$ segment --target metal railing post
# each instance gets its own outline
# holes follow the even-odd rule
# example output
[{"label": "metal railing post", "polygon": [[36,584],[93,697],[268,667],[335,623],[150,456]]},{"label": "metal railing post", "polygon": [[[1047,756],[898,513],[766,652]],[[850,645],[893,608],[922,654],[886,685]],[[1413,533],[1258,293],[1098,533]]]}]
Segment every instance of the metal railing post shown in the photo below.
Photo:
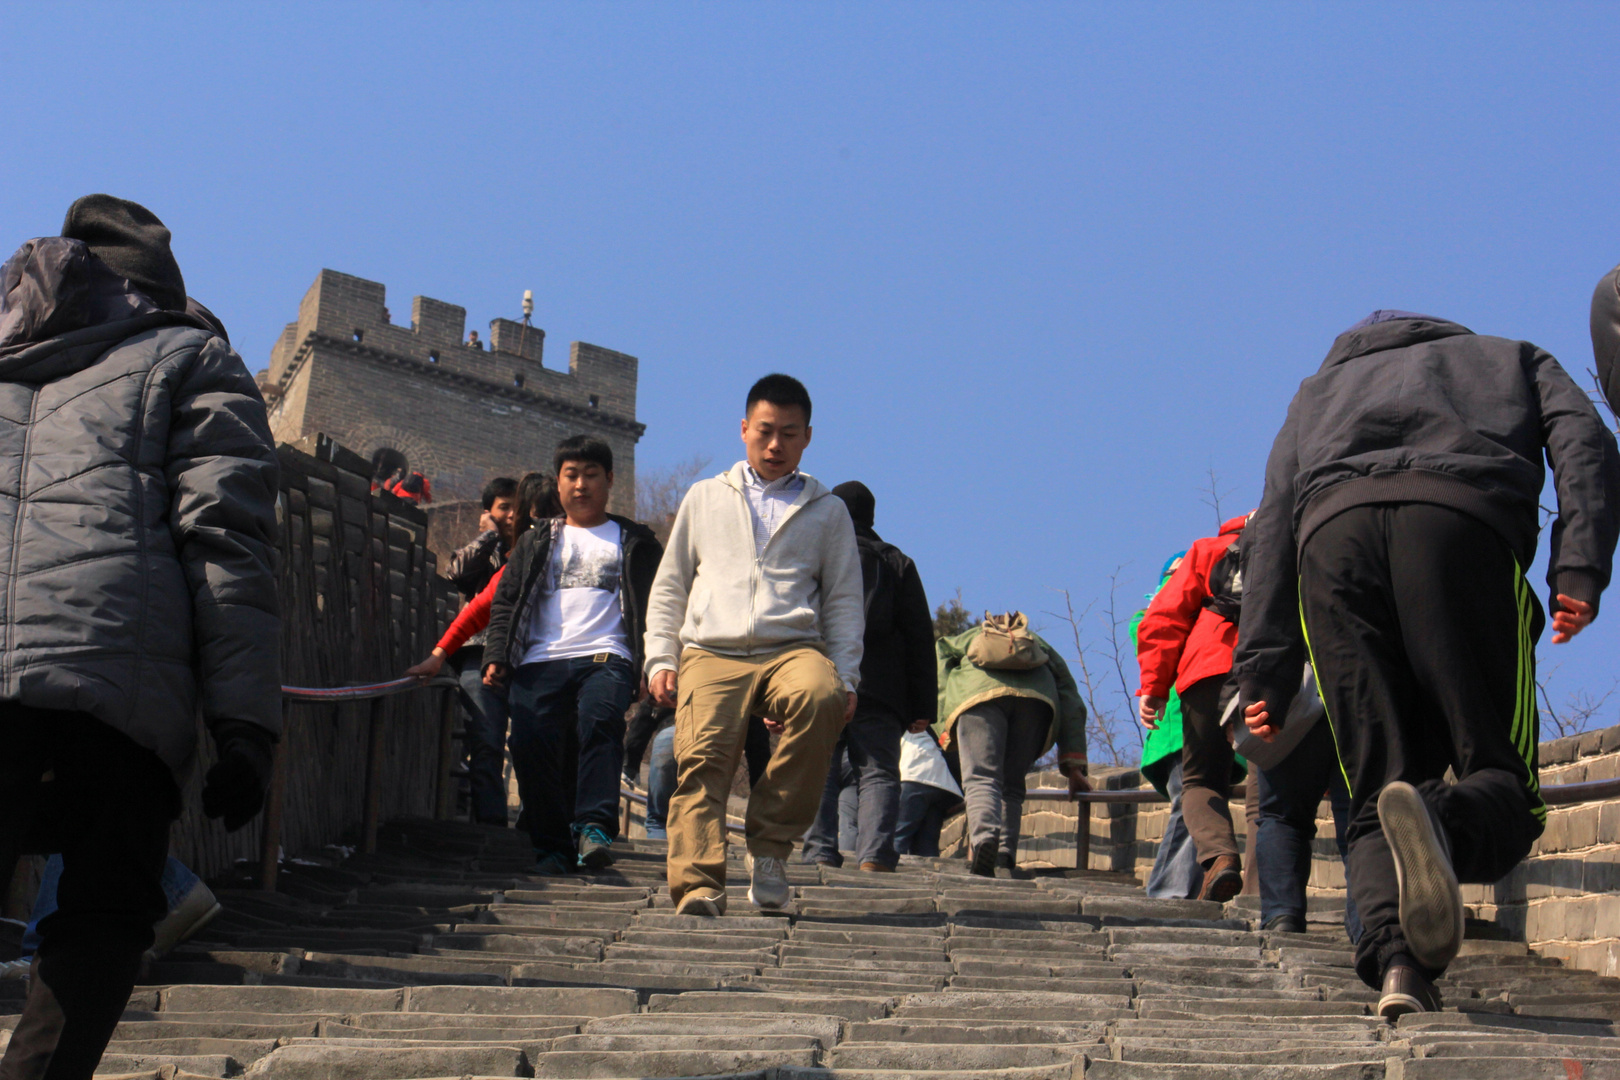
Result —
[{"label": "metal railing post", "polygon": [[1092,803],[1082,801],[1078,806],[1075,845],[1076,843],[1076,868],[1082,870],[1090,870],[1091,825]]},{"label": "metal railing post", "polygon": [[282,701],[282,733],[274,748],[272,772],[266,795],[261,830],[260,889],[267,891],[275,891],[279,868],[288,754],[287,746],[291,732],[292,705],[290,699]]},{"label": "metal railing post", "polygon": [[455,800],[452,774],[454,763],[454,730],[458,706],[457,690],[453,687],[446,690],[440,719],[435,817],[439,820],[449,820],[453,815]]},{"label": "metal railing post", "polygon": [[371,699],[369,711],[369,742],[365,783],[362,837],[362,850],[368,854],[375,854],[381,815],[381,775],[383,767],[385,727],[385,698],[377,697]]}]

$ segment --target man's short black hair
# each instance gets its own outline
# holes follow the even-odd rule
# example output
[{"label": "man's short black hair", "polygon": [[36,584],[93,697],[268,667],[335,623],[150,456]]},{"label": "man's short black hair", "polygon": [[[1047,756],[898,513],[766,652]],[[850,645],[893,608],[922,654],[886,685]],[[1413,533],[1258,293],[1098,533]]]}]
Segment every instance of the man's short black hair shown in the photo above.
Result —
[{"label": "man's short black hair", "polygon": [[598,464],[608,473],[613,473],[613,456],[611,448],[605,441],[592,436],[581,434],[567,438],[558,444],[554,457],[554,474],[559,476],[565,463],[572,461]]},{"label": "man's short black hair", "polygon": [[806,424],[810,422],[812,409],[810,396],[802,383],[793,377],[779,373],[772,373],[758,380],[749,391],[745,405],[746,416],[758,401],[765,401],[779,407],[798,406],[803,410]]},{"label": "man's short black hair", "polygon": [[481,494],[482,508],[486,511],[490,510],[497,499],[504,498],[515,498],[518,488],[518,482],[515,478],[501,476],[490,480],[484,487]]}]

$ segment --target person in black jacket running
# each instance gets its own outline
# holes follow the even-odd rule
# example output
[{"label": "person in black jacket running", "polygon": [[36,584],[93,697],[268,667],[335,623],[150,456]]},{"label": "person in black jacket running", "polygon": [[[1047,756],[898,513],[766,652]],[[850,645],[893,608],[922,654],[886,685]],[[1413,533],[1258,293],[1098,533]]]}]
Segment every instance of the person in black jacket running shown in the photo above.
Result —
[{"label": "person in black jacket running", "polygon": [[912,559],[874,532],[875,498],[864,484],[851,480],[832,489],[846,503],[854,527],[862,568],[866,618],[860,694],[854,717],[845,728],[831,762],[817,819],[805,836],[803,861],[843,865],[837,843],[844,749],[855,774],[858,797],[856,850],[860,869],[872,872],[892,872],[899,861],[894,842],[899,816],[901,785],[899,766],[902,738],[907,731],[924,731],[935,717],[938,691],[931,616],[925,592]]},{"label": "person in black jacket running", "polygon": [[[1529,343],[1474,334],[1456,323],[1406,312],[1380,310],[1339,336],[1319,371],[1301,384],[1269,457],[1263,500],[1246,533],[1245,595],[1234,667],[1247,724],[1261,739],[1275,736],[1307,654],[1313,664],[1351,794],[1348,885],[1366,928],[1355,953],[1360,978],[1383,992],[1378,1011],[1386,1017],[1441,1007],[1433,982],[1457,954],[1464,925],[1458,880],[1495,882],[1527,854],[1546,821],[1537,779],[1534,648],[1545,618],[1524,573],[1536,551],[1543,454],[1552,464],[1559,510],[1549,534],[1554,643],[1566,642],[1595,618],[1620,530],[1620,454],[1589,400],[1552,356]],[[1442,779],[1449,766],[1459,779],[1453,787]]]}]

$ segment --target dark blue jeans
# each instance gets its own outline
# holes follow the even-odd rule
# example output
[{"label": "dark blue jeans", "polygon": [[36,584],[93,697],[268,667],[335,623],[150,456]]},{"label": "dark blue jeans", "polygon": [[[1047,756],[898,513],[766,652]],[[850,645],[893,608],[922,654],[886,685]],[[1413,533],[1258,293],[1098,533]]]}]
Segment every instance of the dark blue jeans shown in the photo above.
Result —
[{"label": "dark blue jeans", "polygon": [[829,767],[817,819],[805,836],[803,857],[806,862],[819,861],[841,866],[840,803],[848,786],[841,767],[846,752],[849,771],[853,772],[856,795],[856,835],[852,849],[859,864],[875,863],[893,868],[898,862],[894,841],[899,812],[900,783],[899,774],[900,743],[905,731],[904,722],[888,709],[868,705],[845,727]]},{"label": "dark blue jeans", "polygon": [[469,762],[472,818],[475,822],[505,826],[508,822],[507,793],[503,775],[507,726],[507,704],[497,692],[482,683],[482,647],[470,646],[456,653],[459,670],[459,700],[463,710],[466,735],[464,746]]},{"label": "dark blue jeans", "polygon": [[959,795],[936,786],[905,780],[901,786],[899,817],[895,838],[897,854],[937,858],[940,854],[939,839],[944,820],[963,806],[963,800]]},{"label": "dark blue jeans", "polygon": [[[1310,874],[1318,805],[1326,791],[1332,808],[1338,849],[1342,861],[1347,851],[1346,837],[1350,800],[1327,719],[1320,719],[1291,754],[1272,770],[1258,770],[1259,804],[1255,850],[1258,861],[1262,925],[1279,915],[1306,916],[1306,888]],[[1360,938],[1362,927],[1354,904],[1347,894],[1345,921],[1346,932],[1352,944]]]},{"label": "dark blue jeans", "polygon": [[605,659],[586,657],[520,665],[512,675],[507,701],[511,724],[509,747],[525,811],[524,820],[538,857],[557,852],[572,857],[577,834],[588,824],[598,825],[611,837],[617,837],[619,789],[626,725],[625,718],[637,681],[631,662],[615,654],[605,654]]}]

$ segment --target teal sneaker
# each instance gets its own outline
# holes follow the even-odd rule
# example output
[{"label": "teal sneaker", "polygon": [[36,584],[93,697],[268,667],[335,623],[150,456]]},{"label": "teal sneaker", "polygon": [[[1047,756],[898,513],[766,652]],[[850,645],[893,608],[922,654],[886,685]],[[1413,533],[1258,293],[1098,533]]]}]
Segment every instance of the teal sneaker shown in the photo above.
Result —
[{"label": "teal sneaker", "polygon": [[569,874],[573,868],[570,861],[565,853],[557,852],[551,852],[539,857],[531,873],[544,876],[563,876]]},{"label": "teal sneaker", "polygon": [[611,839],[603,828],[595,824],[586,824],[577,834],[578,855],[577,866],[597,872],[614,864],[614,859],[611,850]]}]

